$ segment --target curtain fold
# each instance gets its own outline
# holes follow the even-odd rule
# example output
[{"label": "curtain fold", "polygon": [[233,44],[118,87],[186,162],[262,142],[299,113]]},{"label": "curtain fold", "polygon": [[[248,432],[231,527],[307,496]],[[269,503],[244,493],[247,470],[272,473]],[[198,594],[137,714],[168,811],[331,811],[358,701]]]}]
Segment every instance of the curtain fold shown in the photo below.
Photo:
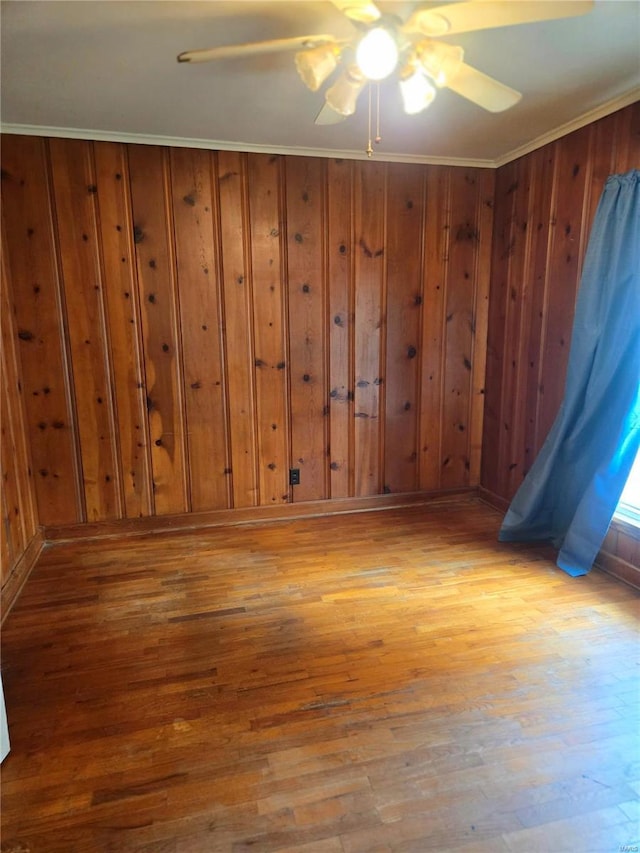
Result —
[{"label": "curtain fold", "polygon": [[545,443],[514,498],[505,517],[498,537],[502,541],[550,540],[559,550],[557,564],[574,577],[588,573],[605,537],[640,444],[640,169],[607,178],[590,234],[577,301],[563,403]]}]

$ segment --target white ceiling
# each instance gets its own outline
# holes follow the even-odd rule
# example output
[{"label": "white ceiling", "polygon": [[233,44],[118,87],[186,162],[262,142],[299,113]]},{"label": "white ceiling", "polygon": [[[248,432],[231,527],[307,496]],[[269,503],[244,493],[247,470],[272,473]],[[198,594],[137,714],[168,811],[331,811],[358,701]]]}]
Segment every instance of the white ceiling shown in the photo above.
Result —
[{"label": "white ceiling", "polygon": [[[1,118],[4,131],[227,148],[362,158],[368,137],[366,96],[362,96],[357,114],[339,125],[319,127],[313,121],[323,102],[323,92],[311,93],[298,78],[291,53],[194,65],[176,63],[176,55],[184,50],[323,32],[347,38],[355,28],[330,2],[211,2],[184,0],[2,0]],[[378,159],[498,165],[571,129],[640,98],[640,2],[636,0],[597,0],[594,11],[583,17],[481,31],[446,39],[464,47],[466,62],[524,93],[521,103],[503,114],[490,114],[448,90],[440,91],[432,107],[418,116],[405,116],[394,80],[381,85],[382,141],[374,153]],[[441,3],[380,2],[380,9],[405,17],[418,5],[433,7]]]}]

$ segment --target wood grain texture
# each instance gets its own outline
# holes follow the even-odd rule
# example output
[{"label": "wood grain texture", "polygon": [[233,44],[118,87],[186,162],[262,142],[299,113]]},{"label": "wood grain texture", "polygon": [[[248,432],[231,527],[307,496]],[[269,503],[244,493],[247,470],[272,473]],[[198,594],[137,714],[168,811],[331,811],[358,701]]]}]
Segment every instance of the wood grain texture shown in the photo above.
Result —
[{"label": "wood grain texture", "polygon": [[104,143],[94,143],[97,195],[99,202],[99,236],[101,247],[106,320],[108,329],[109,356],[113,380],[120,471],[125,517],[149,516],[153,513],[151,464],[146,406],[147,395],[141,334],[141,318],[134,253],[132,215],[128,190],[129,182],[126,146]]},{"label": "wood grain texture", "polygon": [[640,590],[640,531],[637,526],[633,526],[615,517],[600,550],[596,560],[596,565],[613,575]]},{"label": "wood grain texture", "polygon": [[342,160],[330,160],[327,164],[327,250],[329,331],[328,336],[329,362],[329,416],[330,492],[332,498],[339,498],[354,494],[354,466],[353,375],[355,312],[355,288],[353,236],[354,173],[351,162]]},{"label": "wood grain texture", "polygon": [[90,521],[123,517],[121,482],[117,460],[118,434],[115,427],[115,408],[109,358],[96,206],[97,189],[92,144],[84,141],[52,139],[49,144],[56,227],[66,315],[66,328],[75,394],[79,444],[86,516]]},{"label": "wood grain texture", "polygon": [[426,225],[424,241],[423,302],[424,308],[422,331],[420,434],[420,489],[442,488],[442,464],[444,378],[445,352],[443,345],[446,319],[445,305],[451,224],[451,180],[452,170],[426,167]]},{"label": "wood grain texture", "polygon": [[474,292],[472,311],[470,358],[471,364],[469,412],[469,485],[479,484],[481,475],[483,428],[484,417],[487,350],[487,332],[488,324],[494,213],[495,176],[490,170],[481,170],[477,176],[476,218],[478,233],[478,244],[474,259],[475,267],[473,272]]},{"label": "wood grain texture", "polygon": [[384,378],[385,382],[384,435],[384,491],[409,492],[418,489],[418,419],[415,412],[420,410],[419,379],[423,293],[423,229],[425,197],[423,169],[415,166],[394,165],[389,168],[387,203],[387,228],[386,245],[388,256],[386,267],[386,280],[393,283],[393,294],[386,296],[386,330]]},{"label": "wood grain texture", "polygon": [[228,410],[229,422],[230,452],[234,507],[256,506],[258,502],[259,482],[257,470],[257,442],[255,400],[255,357],[252,322],[252,282],[250,271],[249,235],[247,230],[248,204],[246,189],[246,156],[230,152],[219,152],[217,156],[217,174],[224,315],[224,326],[226,333],[226,361],[229,401],[233,401]]},{"label": "wood grain texture", "polygon": [[[484,170],[468,170],[461,179],[455,169],[189,150],[56,139],[49,142],[8,137],[5,149],[5,211],[11,211],[4,237],[11,281],[38,277],[38,294],[21,287],[15,298],[27,395],[27,415],[40,523],[50,527],[145,517],[407,492],[478,486],[482,411],[483,359],[491,209],[479,201],[492,191]],[[301,485],[289,487],[289,468],[301,469]],[[31,253],[35,214],[40,250]],[[51,210],[48,186],[54,191],[55,218]],[[38,176],[35,183],[21,179],[26,173]]]},{"label": "wood grain texture", "polygon": [[482,242],[489,239],[492,223],[483,218],[483,226],[489,226],[483,234],[479,229],[483,198],[482,170],[455,169],[451,177],[450,188],[452,215],[450,226],[445,307],[445,335],[443,345],[445,360],[443,378],[441,485],[451,488],[460,483],[468,486],[471,481],[471,446],[470,437],[474,431],[473,414],[482,415],[473,405],[473,360],[475,348],[477,299],[479,294],[477,260]]},{"label": "wood grain texture", "polygon": [[177,282],[182,284],[178,289],[183,359],[182,382],[185,401],[185,430],[187,437],[191,498],[190,504],[193,512],[229,506],[228,445],[222,342],[220,334],[222,308],[221,301],[219,248],[216,238],[216,207],[214,203],[212,162],[210,153],[180,148],[170,151],[172,208],[175,233]]},{"label": "wood grain texture", "polygon": [[354,218],[355,222],[355,272],[356,278],[354,356],[354,409],[355,425],[354,448],[355,485],[357,494],[377,494],[383,489],[384,481],[381,455],[384,449],[383,385],[385,380],[384,369],[385,318],[383,314],[386,300],[384,271],[389,259],[385,258],[386,240],[386,167],[379,163],[356,163]]},{"label": "wood grain texture", "polygon": [[575,305],[583,255],[586,245],[584,215],[586,207],[587,173],[589,161],[589,145],[592,128],[585,128],[556,143],[554,185],[551,209],[548,258],[548,285],[544,309],[545,321],[545,335],[541,369],[543,376],[539,406],[539,430],[546,436],[554,421],[563,395]]},{"label": "wood grain texture", "polygon": [[46,545],[42,531],[39,527],[23,548],[17,555],[11,553],[6,558],[4,547],[6,540],[2,540],[3,571],[2,586],[0,593],[0,619],[3,623],[10,613],[39,558]]},{"label": "wood grain texture", "polygon": [[18,342],[18,354],[21,366],[28,439],[33,464],[38,519],[41,524],[58,524],[85,520],[84,491],[80,484],[72,374],[69,367],[65,336],[65,316],[62,303],[49,183],[47,145],[45,140],[10,136],[2,139],[3,256],[6,264],[7,283]]},{"label": "wood grain texture", "polygon": [[328,395],[326,371],[327,308],[325,244],[326,216],[326,173],[324,160],[310,158],[286,157],[287,277],[288,281],[291,445],[291,467],[300,469],[301,484],[294,487],[294,500],[316,500],[328,497],[329,463],[328,440]]},{"label": "wood grain texture", "polygon": [[640,104],[636,103],[499,169],[496,177],[495,216],[487,352],[486,391],[481,486],[497,497],[509,500],[518,488],[548,433],[562,401],[575,303],[583,260],[592,221],[607,175],[640,167]]},{"label": "wood grain texture", "polygon": [[[38,531],[37,513],[31,456],[27,439],[26,418],[23,395],[23,383],[17,349],[17,338],[4,256],[1,260],[0,303],[1,344],[0,353],[0,464],[2,486],[0,496],[2,514],[0,531],[1,579],[3,589],[11,582],[18,586],[22,581],[24,574],[20,566],[21,559]],[[3,613],[9,602],[3,601]]]},{"label": "wood grain texture", "polygon": [[497,543],[498,512],[466,500],[446,505],[102,542],[53,545],[44,552],[3,629],[3,678],[13,748],[2,768],[2,849],[47,853],[238,851],[317,853],[324,851],[537,851],[616,850],[637,840],[637,797],[640,775],[635,757],[638,731],[637,593],[597,571],[577,582],[556,568],[545,551]]},{"label": "wood grain texture", "polygon": [[130,146],[129,162],[138,290],[145,366],[148,419],[152,469],[152,488],[155,512],[159,514],[187,511],[190,507],[188,484],[189,470],[186,462],[182,348],[179,324],[174,238],[170,211],[170,184],[168,151],[157,147]]},{"label": "wood grain texture", "polygon": [[[3,147],[4,254],[24,386],[25,415],[39,523],[51,528],[118,519],[212,512],[277,504],[478,487],[508,500],[539,449],[560,402],[576,288],[589,226],[604,175],[640,162],[637,104],[496,171],[261,155],[8,137]],[[288,487],[290,467],[301,468],[301,485]]]},{"label": "wood grain texture", "polygon": [[289,500],[288,474],[290,453],[289,444],[288,389],[286,322],[287,293],[283,285],[284,274],[284,242],[282,214],[282,200],[284,175],[283,158],[264,155],[250,159],[248,173],[251,243],[251,268],[253,283],[253,323],[255,347],[255,377],[259,487],[259,505],[283,504]]}]

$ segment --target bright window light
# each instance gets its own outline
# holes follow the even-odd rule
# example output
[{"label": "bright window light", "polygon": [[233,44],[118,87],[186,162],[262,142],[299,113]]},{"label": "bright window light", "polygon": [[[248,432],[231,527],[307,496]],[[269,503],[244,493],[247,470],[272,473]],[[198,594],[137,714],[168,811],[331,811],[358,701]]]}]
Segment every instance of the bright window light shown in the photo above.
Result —
[{"label": "bright window light", "polygon": [[615,514],[640,526],[640,452],[636,457],[635,462],[632,468],[624,490],[621,497]]}]

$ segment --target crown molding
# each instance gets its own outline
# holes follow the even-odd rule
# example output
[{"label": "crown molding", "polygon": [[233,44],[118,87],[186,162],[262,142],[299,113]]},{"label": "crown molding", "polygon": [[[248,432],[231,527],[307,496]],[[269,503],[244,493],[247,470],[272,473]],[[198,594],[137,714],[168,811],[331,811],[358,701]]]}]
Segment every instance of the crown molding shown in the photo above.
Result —
[{"label": "crown molding", "polygon": [[[0,132],[7,134],[113,142],[120,143],[230,151],[276,155],[287,155],[336,159],[365,160],[369,159],[364,151],[258,145],[251,143],[165,136],[148,135],[123,132],[10,123],[1,123]],[[379,161],[464,167],[494,168],[493,161],[484,159],[462,158],[401,154],[382,151],[376,154],[375,160]]]},{"label": "crown molding", "polygon": [[628,92],[584,113],[568,122],[505,154],[493,161],[492,166],[497,169],[505,165],[585,126],[609,115],[640,100],[640,87],[635,87]]},{"label": "crown molding", "polygon": [[[139,134],[124,132],[11,123],[0,123],[0,132],[8,134],[114,142],[121,143],[256,153],[356,160],[369,160],[364,151],[258,145],[244,142]],[[461,158],[402,154],[380,151],[376,156],[376,161],[464,167],[497,169],[599,119],[640,100],[640,87],[635,87],[629,91],[594,108],[517,148],[493,160],[489,159]]]}]

